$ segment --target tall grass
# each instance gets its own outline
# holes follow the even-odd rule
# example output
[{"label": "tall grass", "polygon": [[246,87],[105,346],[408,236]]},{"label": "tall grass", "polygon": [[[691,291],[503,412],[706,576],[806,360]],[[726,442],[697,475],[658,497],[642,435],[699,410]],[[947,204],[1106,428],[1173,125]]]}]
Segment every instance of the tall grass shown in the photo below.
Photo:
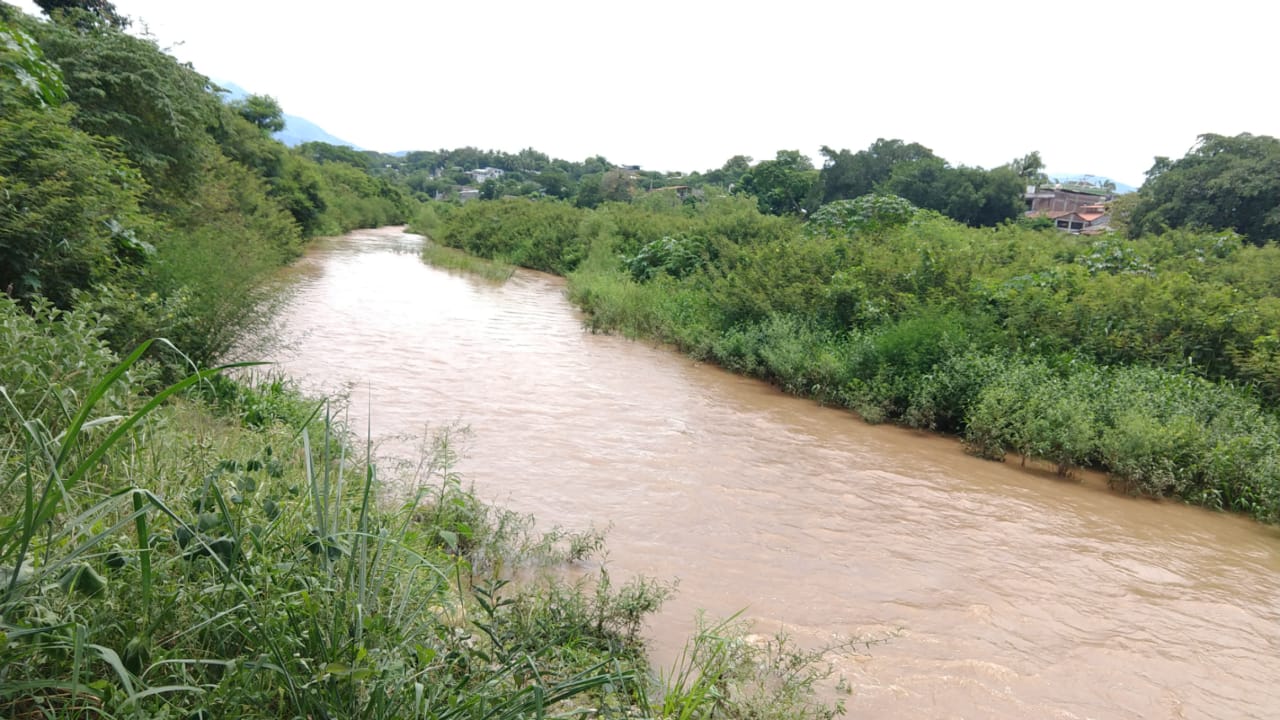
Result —
[{"label": "tall grass", "polygon": [[[0,392],[6,429],[0,460],[0,495],[7,510],[0,530],[0,717],[227,717],[516,718],[592,714],[633,717],[673,717],[647,699],[667,695],[648,671],[640,629],[672,589],[642,577],[615,586],[606,569],[573,584],[551,578],[513,584],[506,579],[519,567],[563,565],[591,557],[603,548],[600,533],[534,532],[531,519],[484,505],[461,484],[450,430],[436,435],[397,495],[388,494],[368,448],[353,441],[323,404],[282,401],[287,387],[272,379],[234,393],[208,369],[150,395],[127,383],[148,348],[144,345],[90,384],[69,414],[30,393]],[[258,412],[267,396],[287,413]],[[221,400],[215,415],[205,399],[210,392]],[[113,397],[112,413],[100,415],[94,410]],[[53,336],[73,328],[51,324]]]},{"label": "tall grass", "polygon": [[844,697],[850,690],[830,659],[863,652],[889,638],[843,640],[816,649],[803,648],[783,630],[769,636],[754,635],[751,624],[737,615],[713,622],[699,616],[695,633],[686,643],[674,665],[662,672],[661,696],[655,698],[648,712],[654,717],[690,720],[721,718],[728,720],[831,720],[845,714]]},{"label": "tall grass", "polygon": [[[90,417],[98,404],[141,358],[151,344],[147,341],[92,386],[65,427],[54,432],[40,418],[27,415],[3,387],[0,391],[6,410],[21,428],[21,437],[6,459],[0,494],[15,511],[0,526],[0,634],[30,641],[17,644],[16,653],[34,649],[42,653],[71,653],[71,680],[34,678],[12,683],[5,692],[26,694],[52,690],[59,697],[68,691],[74,703],[87,657],[106,663],[119,679],[126,706],[150,695],[195,689],[179,683],[152,690],[141,690],[131,676],[120,653],[94,642],[84,626],[75,622],[74,607],[69,617],[44,604],[44,593],[54,584],[68,597],[80,596],[98,601],[109,586],[99,569],[87,561],[107,540],[118,540],[130,528],[136,529],[141,617],[149,616],[153,575],[148,517],[152,512],[177,517],[153,491],[127,486],[105,492],[83,490],[111,451],[157,406],[224,367],[198,372],[150,397],[130,414]],[[7,655],[14,647],[6,645],[0,652]],[[32,613],[45,622],[31,622]]]},{"label": "tall grass", "polygon": [[477,257],[456,249],[442,246],[428,240],[423,245],[421,256],[426,263],[442,269],[457,271],[483,278],[494,283],[502,283],[509,279],[514,272],[514,266],[500,260],[491,260]]},{"label": "tall grass", "polygon": [[[461,494],[443,467],[398,508],[382,505],[376,464],[349,459],[350,445],[329,416],[266,433],[224,426],[203,437],[175,437],[168,401],[215,371],[199,372],[147,399],[129,415],[91,418],[94,406],[147,349],[144,345],[96,384],[66,428],[52,432],[26,417],[5,393],[9,412],[19,416],[28,439],[21,451],[5,456],[5,497],[19,500],[0,528],[0,565],[6,569],[0,596],[0,706],[8,717],[39,713],[153,717],[175,712],[223,717],[522,717],[601,689],[639,686],[636,660],[623,667],[607,652],[575,665],[543,662],[547,647],[507,648],[493,628],[509,622],[495,593],[472,585],[475,555],[458,542],[459,523],[436,527],[430,505],[457,502]],[[177,442],[205,448],[190,466],[174,462],[187,454],[156,453],[156,444]],[[246,454],[244,444],[270,441]]]}]

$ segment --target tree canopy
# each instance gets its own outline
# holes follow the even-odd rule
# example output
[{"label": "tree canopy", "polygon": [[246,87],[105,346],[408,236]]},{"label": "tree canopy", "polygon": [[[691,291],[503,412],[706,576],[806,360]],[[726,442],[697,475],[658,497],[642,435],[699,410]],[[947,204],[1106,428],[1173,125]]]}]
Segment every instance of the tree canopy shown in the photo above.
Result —
[{"label": "tree canopy", "polygon": [[805,210],[805,202],[817,177],[810,160],[797,150],[779,150],[774,160],[762,161],[745,173],[735,191],[755,195],[761,212],[775,215],[798,214]]},{"label": "tree canopy", "polygon": [[1280,240],[1280,139],[1243,133],[1235,136],[1209,134],[1201,135],[1198,142],[1182,159],[1156,158],[1131,212],[1129,231],[1132,236],[1157,232],[1167,228],[1192,227],[1233,230],[1259,246],[1270,240]]},{"label": "tree canopy", "polygon": [[874,192],[889,179],[898,165],[936,159],[936,155],[928,148],[918,143],[906,143],[901,140],[880,138],[865,150],[853,153],[845,149],[836,151],[826,145],[820,150],[826,159],[818,182],[821,204],[837,200],[857,198]]},{"label": "tree canopy", "polygon": [[100,20],[113,28],[122,29],[127,27],[131,24],[128,18],[120,14],[112,3],[107,0],[34,0],[35,4],[47,15],[55,19],[64,14],[73,14],[80,11]]},{"label": "tree canopy", "polygon": [[269,133],[279,132],[285,128],[285,121],[283,117],[283,112],[278,102],[273,97],[262,95],[251,95],[241,100],[234,101],[231,105],[240,115],[250,122]]},{"label": "tree canopy", "polygon": [[196,185],[203,161],[212,147],[206,129],[214,122],[219,104],[209,79],[164,53],[155,43],[108,27],[77,28],[56,23],[42,23],[32,26],[46,56],[63,70],[68,97],[79,109],[71,120],[78,128],[93,135],[117,138],[125,155],[138,166],[155,189],[188,192]]},{"label": "tree canopy", "polygon": [[835,201],[852,199],[875,193],[886,193],[900,196],[923,208],[935,210],[969,225],[982,226],[995,225],[1018,216],[1022,211],[1022,195],[1025,183],[1039,177],[1044,164],[1036,151],[1008,165],[990,170],[963,166],[955,167],[923,145],[896,139],[879,138],[866,149],[855,153],[845,149],[837,151],[825,145],[821,151],[826,159],[807,203],[814,207]]}]

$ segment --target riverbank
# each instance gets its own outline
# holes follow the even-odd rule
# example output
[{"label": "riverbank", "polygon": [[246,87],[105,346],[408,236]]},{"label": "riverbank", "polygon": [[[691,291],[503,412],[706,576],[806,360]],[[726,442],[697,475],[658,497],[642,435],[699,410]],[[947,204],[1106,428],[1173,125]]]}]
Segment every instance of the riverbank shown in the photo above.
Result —
[{"label": "riverbank", "polygon": [[[0,299],[0,385],[4,390],[0,501],[12,510],[0,525],[0,709],[5,716],[92,713],[117,716],[272,717],[527,717],[530,713],[580,711],[660,718],[753,702],[781,717],[831,718],[836,706],[815,699],[811,685],[824,675],[815,658],[784,643],[746,642],[747,624],[711,624],[695,632],[685,662],[659,679],[648,664],[639,630],[669,591],[644,576],[614,582],[597,556],[605,548],[599,532],[533,528],[532,518],[482,503],[456,471],[455,433],[432,432],[407,463],[380,463],[368,455],[370,438],[348,433],[342,407],[300,394],[287,379],[273,375],[227,380],[211,369],[163,390],[143,348],[123,360],[106,346],[87,311],[26,313],[14,303]],[[751,690],[780,682],[791,692],[786,698],[765,698]],[[555,579],[572,566],[586,575],[576,584]],[[517,570],[527,579],[518,587],[505,582]]]},{"label": "riverbank", "polygon": [[470,204],[430,222],[441,242],[482,254],[498,252],[516,262],[568,274],[571,299],[586,313],[589,327],[673,344],[696,358],[775,383],[787,391],[854,410],[864,418],[958,434],[980,456],[1002,460],[1008,453],[1050,461],[1065,475],[1074,467],[1101,469],[1125,492],[1178,497],[1208,507],[1243,512],[1270,523],[1280,517],[1280,425],[1271,408],[1272,379],[1265,342],[1276,309],[1270,281],[1257,273],[1280,257],[1273,248],[1242,247],[1238,240],[1181,233],[1141,241],[1097,240],[1013,227],[973,230],[895,200],[850,201],[824,209],[805,226],[761,215],[728,197],[697,208],[612,206],[571,216],[572,208],[520,200]]},{"label": "riverbank", "polygon": [[975,713],[1003,720],[1071,714],[1107,720],[1156,716],[1174,701],[1189,715],[1251,716],[1280,678],[1266,650],[1280,625],[1273,599],[1280,590],[1280,548],[1274,530],[1241,516],[1117,494],[1014,462],[995,463],[964,454],[955,439],[884,424],[869,427],[847,411],[784,394],[777,387],[644,342],[583,331],[582,316],[566,298],[564,279],[522,269],[503,285],[439,271],[416,258],[422,239],[391,232],[361,232],[318,249],[281,325],[299,340],[283,365],[311,386],[351,388],[351,421],[393,448],[400,434],[420,434],[422,418],[464,418],[473,437],[458,467],[483,499],[574,530],[609,526],[609,569],[616,580],[639,574],[680,582],[645,633],[655,668],[677,660],[700,607],[712,618],[744,611],[762,636],[782,629],[805,648],[822,648],[836,638],[892,638],[888,643],[826,657],[846,680],[849,717],[898,717],[907,706],[930,718]]}]

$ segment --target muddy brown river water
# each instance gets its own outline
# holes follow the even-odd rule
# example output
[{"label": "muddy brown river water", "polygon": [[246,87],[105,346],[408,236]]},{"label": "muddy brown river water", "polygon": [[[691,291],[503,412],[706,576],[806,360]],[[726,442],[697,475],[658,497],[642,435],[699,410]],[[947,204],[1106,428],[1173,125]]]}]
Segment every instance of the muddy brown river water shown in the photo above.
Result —
[{"label": "muddy brown river water", "polygon": [[692,628],[697,608],[722,617],[744,609],[762,634],[782,628],[810,647],[850,636],[895,636],[865,653],[832,656],[848,681],[850,718],[1280,718],[1280,532],[1244,519],[1171,503],[1126,498],[1102,486],[966,456],[954,439],[874,425],[648,344],[586,333],[558,278],[522,271],[502,286],[433,269],[419,261],[420,238],[389,227],[324,242],[300,264],[293,298],[282,319],[293,345],[278,358],[285,369],[313,388],[351,388],[353,421],[380,439],[461,421],[473,431],[460,469],[483,497],[571,529],[610,525],[608,563],[613,572],[679,580],[679,593],[652,622],[649,634],[656,663],[669,664]]}]

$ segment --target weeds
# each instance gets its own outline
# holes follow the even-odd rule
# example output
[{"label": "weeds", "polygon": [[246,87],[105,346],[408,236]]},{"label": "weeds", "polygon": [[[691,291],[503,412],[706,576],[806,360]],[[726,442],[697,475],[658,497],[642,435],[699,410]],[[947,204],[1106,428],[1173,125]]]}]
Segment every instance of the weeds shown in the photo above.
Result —
[{"label": "weeds", "polygon": [[[415,460],[395,467],[397,494],[388,493],[368,442],[357,444],[325,404],[305,399],[282,378],[244,376],[236,383],[205,369],[153,394],[138,382],[149,343],[117,363],[76,314],[24,314],[10,306],[0,327],[14,343],[3,348],[6,387],[0,389],[0,497],[7,512],[0,520],[0,717],[229,717],[514,718],[556,716],[666,717],[646,697],[665,694],[650,676],[641,635],[644,623],[674,588],[646,577],[617,584],[603,567],[572,583],[541,573],[598,556],[604,548],[602,531],[536,530],[532,518],[482,504],[453,469],[464,433],[451,425],[429,436]],[[80,364],[59,362],[78,348],[85,350]]]},{"label": "weeds", "polygon": [[499,260],[488,260],[474,256],[453,248],[445,247],[428,241],[423,244],[421,255],[424,261],[431,265],[442,269],[456,271],[479,277],[494,283],[503,283],[511,277],[515,269],[513,265]]},{"label": "weeds", "polygon": [[[376,464],[352,461],[341,428],[326,414],[295,429],[275,422],[263,428],[220,421],[189,401],[165,404],[200,378],[199,374],[144,403],[130,415],[92,420],[83,408],[66,431],[41,434],[34,425],[28,455],[6,457],[7,493],[23,501],[0,529],[4,587],[0,594],[0,713],[6,716],[514,718],[553,712],[602,712],[641,716],[650,684],[640,630],[673,588],[643,577],[616,586],[606,569],[575,583],[536,578],[513,585],[502,573],[582,559],[602,550],[601,533],[533,532],[530,519],[479,504],[453,471],[448,432],[437,436],[414,496],[394,507],[384,503]],[[100,397],[137,357],[132,357],[96,386],[89,399]]]},{"label": "weeds", "polygon": [[845,713],[844,701],[836,696],[847,692],[847,686],[828,657],[862,651],[887,639],[853,639],[814,649],[803,649],[783,630],[767,638],[751,634],[751,624],[735,616],[712,624],[700,616],[694,636],[687,642],[675,665],[662,675],[660,701],[650,709],[651,716],[679,720],[700,720],[714,718],[730,720],[831,720]]},{"label": "weeds", "polygon": [[[326,415],[314,444],[311,427],[255,429],[218,424],[205,438],[175,435],[175,413],[164,404],[214,371],[201,372],[144,401],[131,415],[91,419],[92,409],[142,356],[144,345],[96,384],[66,429],[53,432],[26,418],[6,394],[7,414],[17,415],[28,437],[23,452],[6,457],[4,494],[20,500],[0,528],[0,557],[5,583],[0,592],[0,707],[7,716],[25,716],[36,711],[153,717],[168,714],[256,717],[515,717],[609,687],[626,689],[643,677],[638,654],[626,668],[608,660],[608,653],[574,664],[538,665],[550,648],[499,646],[467,607],[487,610],[490,623],[503,608],[483,586],[457,580],[462,569],[475,578],[478,565],[501,566],[503,534],[486,525],[491,516],[461,490],[447,465],[440,465],[443,487],[430,489],[436,504],[455,509],[466,501],[471,536],[492,539],[471,549],[460,546],[460,516],[438,513],[428,522],[418,500],[390,509],[379,501],[381,484],[372,462],[351,463],[341,429]],[[155,452],[158,443],[194,443],[219,458],[192,483],[188,465],[176,461],[185,454]],[[245,451],[256,440],[267,444]]]}]

